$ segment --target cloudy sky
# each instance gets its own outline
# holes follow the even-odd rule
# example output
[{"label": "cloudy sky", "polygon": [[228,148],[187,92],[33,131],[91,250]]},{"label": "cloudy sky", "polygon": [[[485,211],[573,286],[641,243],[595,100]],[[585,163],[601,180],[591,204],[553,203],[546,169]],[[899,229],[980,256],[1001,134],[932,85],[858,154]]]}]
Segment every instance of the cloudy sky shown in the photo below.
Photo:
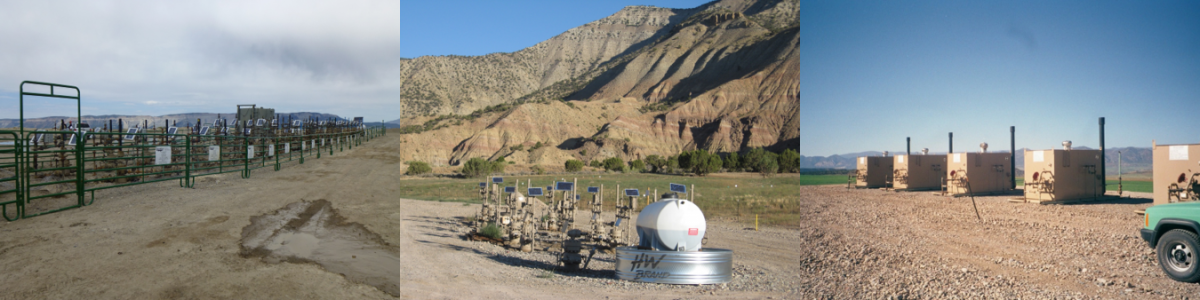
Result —
[{"label": "cloudy sky", "polygon": [[1071,139],[1076,146],[1098,147],[1098,117],[1107,117],[1106,147],[1149,147],[1154,139],[1160,144],[1200,143],[1200,1],[827,1],[802,0],[800,30],[802,154],[818,156],[872,150],[904,150],[905,137],[912,137],[914,150],[926,147],[943,153],[947,148],[947,132],[954,132],[956,151],[977,151],[980,142],[1008,149],[1008,126],[1017,126],[1017,148],[1049,149]]},{"label": "cloudy sky", "polygon": [[[114,1],[99,0],[93,1],[0,1],[0,101],[0,118],[17,118],[18,85],[25,80],[50,82],[78,86],[82,93],[82,114],[140,114],[155,115],[192,112],[233,112],[238,104],[255,104],[282,112],[316,111],[377,121],[398,119],[398,63],[400,55],[400,2],[393,0],[311,1]],[[26,99],[26,117],[74,114],[74,104],[57,99]]]}]

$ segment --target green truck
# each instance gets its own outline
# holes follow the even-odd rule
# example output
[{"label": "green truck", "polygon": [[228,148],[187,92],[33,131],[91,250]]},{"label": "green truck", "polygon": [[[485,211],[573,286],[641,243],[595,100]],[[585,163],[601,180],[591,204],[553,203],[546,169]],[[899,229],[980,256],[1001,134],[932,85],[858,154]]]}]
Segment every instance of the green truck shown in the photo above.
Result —
[{"label": "green truck", "polygon": [[1200,267],[1197,255],[1200,250],[1200,240],[1197,235],[1200,231],[1200,202],[1183,202],[1150,206],[1144,212],[1145,223],[1140,232],[1143,239],[1148,242],[1149,246],[1156,249],[1158,262],[1165,273],[1173,280],[1192,283],[1200,281]]}]

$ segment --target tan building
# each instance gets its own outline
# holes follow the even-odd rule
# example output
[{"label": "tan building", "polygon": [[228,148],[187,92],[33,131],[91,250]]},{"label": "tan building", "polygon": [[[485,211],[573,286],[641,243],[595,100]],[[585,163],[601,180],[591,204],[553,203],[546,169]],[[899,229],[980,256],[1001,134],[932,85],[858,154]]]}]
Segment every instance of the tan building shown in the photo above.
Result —
[{"label": "tan building", "polygon": [[871,188],[886,187],[888,182],[891,178],[893,170],[893,162],[892,157],[882,156],[865,156],[863,157],[858,157],[856,173],[856,187],[863,188]]},{"label": "tan building", "polygon": [[1099,168],[1101,161],[1100,150],[1073,150],[1056,149],[1052,150],[1025,150],[1024,157],[1025,172],[1024,179],[1024,197],[1029,200],[1054,201],[1085,199],[1100,197],[1104,195],[1104,181]]},{"label": "tan building", "polygon": [[1200,145],[1195,144],[1177,145],[1160,145],[1154,144],[1152,148],[1153,154],[1153,201],[1154,205],[1184,201],[1196,198],[1197,191],[1192,188],[1194,182],[1200,179],[1196,173],[1200,173]]},{"label": "tan building", "polygon": [[895,155],[893,162],[894,169],[893,174],[893,188],[900,190],[933,190],[940,189],[942,180],[946,175],[945,171],[947,158],[947,155]]},{"label": "tan building", "polygon": [[1010,153],[952,153],[947,155],[947,161],[946,178],[948,178],[947,188],[950,195],[968,195],[968,189],[975,194],[1005,192],[1011,190],[1012,175],[1010,171],[1011,162]]}]

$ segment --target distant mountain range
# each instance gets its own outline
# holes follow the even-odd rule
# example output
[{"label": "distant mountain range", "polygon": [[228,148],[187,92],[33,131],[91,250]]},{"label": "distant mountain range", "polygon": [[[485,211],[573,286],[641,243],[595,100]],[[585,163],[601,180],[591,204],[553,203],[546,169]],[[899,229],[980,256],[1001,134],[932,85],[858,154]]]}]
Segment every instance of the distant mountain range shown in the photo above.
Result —
[{"label": "distant mountain range", "polygon": [[[169,122],[173,125],[189,126],[199,120],[203,123],[210,124],[217,118],[231,119],[235,118],[236,113],[184,113],[182,114],[171,114],[158,116],[136,115],[85,115],[81,118],[92,127],[103,127],[111,122],[115,128],[119,120],[124,122],[126,128],[131,124],[147,124],[155,127],[164,126]],[[44,129],[54,127],[61,122],[72,121],[75,117],[57,116],[25,119],[25,128]],[[336,115],[312,112],[296,112],[294,113],[278,113],[283,118],[301,119],[316,118],[322,120],[336,119],[341,120],[347,120]],[[19,127],[19,119],[0,119],[0,128],[12,128]]]},{"label": "distant mountain range", "polygon": [[[1111,175],[1118,175],[1118,152],[1120,152],[1121,166],[1121,171],[1126,174],[1139,173],[1151,173],[1152,168],[1153,156],[1151,148],[1145,147],[1120,147],[1105,149],[1105,158],[1106,174]],[[856,158],[862,156],[882,156],[882,151],[867,151],[863,152],[841,154],[826,156],[802,156],[802,168],[825,169],[856,169]],[[1023,174],[1024,164],[1024,150],[1045,150],[1043,149],[1032,149],[1022,148],[1017,151],[1015,158],[1018,174]],[[905,151],[890,151],[889,155],[903,154]],[[1084,150],[1095,149],[1087,147],[1074,147],[1077,149]],[[945,154],[943,153],[930,153],[934,154]],[[1005,153],[1009,151],[999,151]]]}]

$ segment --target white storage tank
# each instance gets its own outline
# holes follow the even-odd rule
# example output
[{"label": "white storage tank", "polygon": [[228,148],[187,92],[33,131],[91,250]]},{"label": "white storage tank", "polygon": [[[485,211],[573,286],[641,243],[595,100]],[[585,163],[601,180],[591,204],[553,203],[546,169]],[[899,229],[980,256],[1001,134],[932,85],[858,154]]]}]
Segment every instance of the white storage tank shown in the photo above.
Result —
[{"label": "white storage tank", "polygon": [[679,199],[673,194],[667,194],[663,199],[647,206],[639,213],[636,223],[636,227],[639,237],[639,248],[661,251],[699,251],[706,229],[706,220],[701,210],[691,201],[684,199]]}]

